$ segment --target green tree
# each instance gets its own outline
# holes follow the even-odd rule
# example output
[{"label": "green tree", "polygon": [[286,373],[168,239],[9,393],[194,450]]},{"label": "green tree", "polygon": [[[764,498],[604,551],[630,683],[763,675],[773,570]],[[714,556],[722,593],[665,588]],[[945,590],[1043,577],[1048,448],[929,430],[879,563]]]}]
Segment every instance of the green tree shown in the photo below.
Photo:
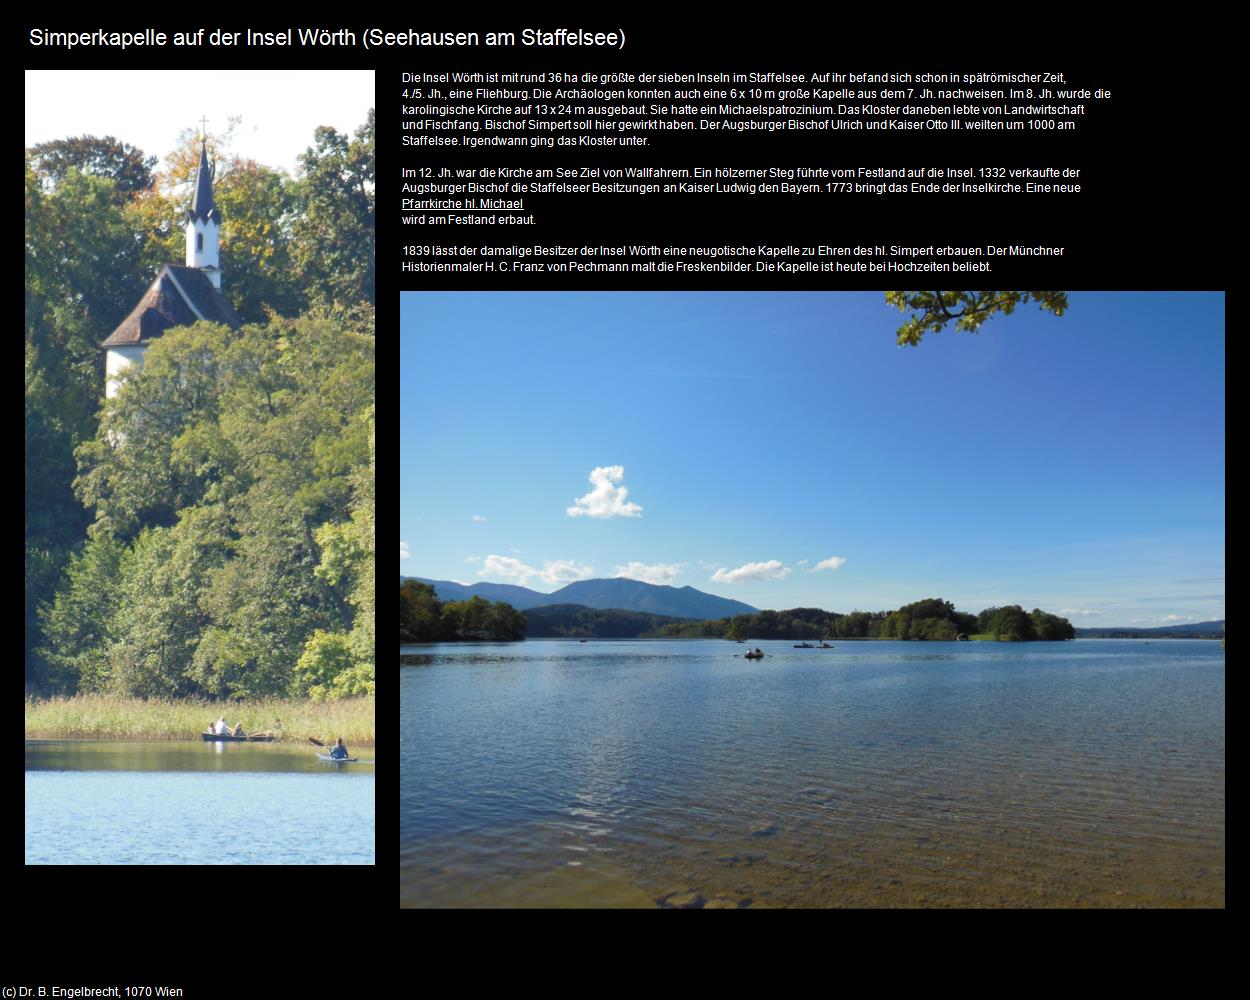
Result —
[{"label": "green tree", "polygon": [[136,697],[182,697],[205,693],[232,693],[200,684],[191,670],[203,628],[210,622],[201,605],[206,573],[223,560],[222,546],[204,545],[194,511],[175,528],[145,528],[134,540],[122,560],[118,577],[110,589],[109,599],[116,604],[110,629],[113,639],[107,650],[108,690]]},{"label": "green tree", "polygon": [[285,174],[249,160],[234,159],[214,188],[214,199],[223,215],[220,247],[222,266],[228,278],[224,286],[241,317],[248,322],[262,322],[270,312],[285,316],[296,316],[307,307],[306,286],[297,273],[292,258],[292,232],[295,203],[294,185]]},{"label": "green tree", "polygon": [[303,285],[313,294],[340,306],[374,302],[375,246],[374,242],[375,184],[374,153],[374,110],[370,109],[365,123],[350,138],[327,126],[316,129],[314,144],[300,158],[300,177],[296,187],[296,206],[292,254]]},{"label": "green tree", "polygon": [[[352,473],[351,520],[324,524],[315,535],[321,554],[315,575],[333,592],[336,605],[351,607],[351,628],[333,633],[319,630],[309,642],[301,659],[301,674],[308,656],[321,696],[348,696],[373,693],[375,668],[374,519],[375,456],[374,448],[373,410],[370,406],[361,417],[369,423],[369,465]],[[346,660],[336,654],[332,661],[326,658],[326,649],[347,650]],[[331,663],[336,669],[332,676],[327,672]]]},{"label": "green tree", "polygon": [[135,194],[151,187],[154,179],[152,171],[157,161],[156,156],[147,156],[139,149],[110,136],[100,137],[86,135],[51,141],[33,146],[28,151],[32,166],[50,188],[64,180],[71,170],[108,179],[114,182],[114,198],[120,204]]},{"label": "green tree", "polygon": [[344,634],[317,630],[309,640],[296,668],[298,691],[316,700],[325,700],[373,693],[372,683],[359,674],[350,639]]},{"label": "green tree", "polygon": [[1061,641],[1075,638],[1075,629],[1067,619],[1047,613],[1035,608],[1031,615],[1035,634],[1037,639],[1047,641]]},{"label": "green tree", "polygon": [[42,371],[52,387],[66,394],[64,402],[72,408],[67,415],[79,427],[89,421],[97,399],[103,394],[103,372],[98,344],[127,315],[146,287],[140,268],[140,243],[133,235],[125,208],[115,201],[116,183],[110,179],[88,175],[72,168],[48,191],[28,160],[25,187],[25,304],[26,342],[35,346]]},{"label": "green tree", "polygon": [[415,580],[403,580],[401,585],[400,641],[435,642],[441,637],[442,606],[433,587]]},{"label": "green tree", "polygon": [[105,690],[108,679],[108,649],[114,637],[114,617],[117,606],[116,593],[125,546],[115,539],[106,536],[91,540],[69,559],[64,582],[50,601],[41,605],[39,614],[45,646],[38,654],[44,668],[41,680],[48,689],[68,692]]},{"label": "green tree", "polygon": [[1057,316],[1063,315],[1068,305],[1066,293],[1054,291],[894,291],[886,293],[886,302],[911,316],[897,332],[898,345],[917,346],[925,334],[938,332],[953,322],[958,331],[977,332],[982,324],[996,314],[1010,315],[1018,305],[1036,301],[1041,309]]},{"label": "green tree", "polygon": [[991,620],[990,629],[997,639],[1005,641],[1028,641],[1036,638],[1033,620],[1018,604],[999,608]]},{"label": "green tree", "polygon": [[486,615],[486,625],[493,640],[519,640],[524,638],[526,621],[524,614],[518,611],[505,602],[493,602]]},{"label": "green tree", "polygon": [[74,471],[73,447],[82,430],[73,420],[73,408],[62,405],[65,393],[52,387],[39,365],[34,345],[25,344],[25,659],[27,684],[38,688],[51,680],[35,653],[43,638],[38,613],[39,606],[51,599],[68,556],[90,520],[74,496],[71,487]]},{"label": "green tree", "polygon": [[[168,332],[148,348],[144,366],[129,371],[117,395],[103,407],[99,434],[79,448],[78,496],[94,510],[93,545],[109,540],[124,547],[116,582],[98,595],[89,619],[102,619],[109,640],[106,673],[108,689],[146,696],[200,693],[218,696],[276,694],[318,686],[327,697],[369,692],[373,682],[373,338],[351,333],[323,317],[305,317],[232,332],[207,323]],[[78,650],[59,610],[61,627],[49,640],[49,663],[75,665]],[[70,592],[86,599],[71,576]]]},{"label": "green tree", "polygon": [[99,434],[77,448],[79,474],[74,486],[81,502],[96,512],[94,529],[129,538],[144,524],[169,526],[176,522],[178,511],[208,498],[210,490],[218,497],[239,484],[221,482],[228,470],[250,477],[231,441],[220,432],[223,360],[260,365],[261,360],[241,357],[248,352],[265,354],[267,347],[255,331],[236,340],[228,327],[200,322],[193,327],[169,332],[146,348],[144,366],[128,369],[119,381],[118,393],[101,406]]},{"label": "green tree", "polygon": [[138,295],[142,288],[136,267],[137,249],[127,234],[124,208],[117,203],[115,179],[88,175],[71,165],[42,175],[28,154],[25,166],[25,570],[25,641],[27,682],[37,688],[64,674],[35,652],[45,644],[37,609],[52,598],[71,551],[80,543],[88,518],[71,492],[72,468],[67,459],[81,442],[92,437],[96,430],[95,407],[104,387],[98,342],[127,312],[126,295]]}]

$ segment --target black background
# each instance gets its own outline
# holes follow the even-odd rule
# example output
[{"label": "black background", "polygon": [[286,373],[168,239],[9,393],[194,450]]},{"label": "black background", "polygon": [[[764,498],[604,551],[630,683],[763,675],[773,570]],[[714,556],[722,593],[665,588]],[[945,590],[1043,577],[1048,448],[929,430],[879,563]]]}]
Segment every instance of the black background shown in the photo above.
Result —
[{"label": "black background", "polygon": [[[1085,289],[1217,289],[1226,287],[1234,197],[1230,169],[1225,27],[1188,22],[1099,29],[1080,23],[1079,12],[1034,9],[1013,22],[964,10],[929,19],[883,7],[855,19],[831,7],[818,22],[786,7],[759,7],[749,20],[709,11],[693,24],[597,12],[584,18],[510,13],[489,20],[452,14],[323,19],[298,11],[278,20],[188,8],[179,22],[103,14],[93,20],[37,17],[32,24],[56,29],[242,27],[311,26],[434,30],[517,30],[528,25],[627,31],[625,50],[463,50],[263,49],[196,52],[32,49],[22,27],[21,58],[27,68],[119,69],[180,67],[204,71],[235,68],[377,68],[378,334],[383,369],[396,358],[399,292],[462,289],[745,288],[880,289],[904,284],[878,275],[802,274],[745,280],[736,275],[564,275],[547,278],[401,274],[399,247],[412,236],[398,225],[400,167],[414,158],[398,146],[402,71],[474,70],[889,71],[922,69],[967,71],[1064,70],[1071,85],[1110,88],[1115,94],[1075,133],[991,134],[985,141],[989,164],[1079,165],[1086,191],[1076,198],[994,196],[828,200],[817,210],[778,211],[778,199],[699,202],[688,211],[654,210],[632,198],[597,199],[592,209],[564,198],[541,206],[544,241],[577,243],[855,242],[1056,244],[1070,248],[1065,257],[995,262],[997,285]],[[362,985],[411,966],[417,983],[450,961],[460,987],[468,987],[459,948],[472,940],[488,978],[524,970],[488,958],[532,942],[545,921],[469,922],[419,914],[395,917],[397,775],[393,767],[397,713],[393,676],[383,672],[378,685],[377,865],[370,869],[226,869],[24,868],[12,897],[24,928],[8,942],[18,970],[64,975],[123,970],[145,982],[159,965],[180,969],[183,983],[215,984],[212,993],[300,995],[339,980]],[[722,138],[735,152],[718,157],[709,133],[694,133],[701,159],[713,164],[910,163],[913,144],[922,163],[978,166],[977,140],[965,134],[947,157],[929,132],[870,138],[868,132],[770,134],[759,154],[746,155],[740,134]],[[597,148],[552,156],[552,162],[637,162],[637,151]],[[387,429],[396,412],[390,389],[378,397],[379,451],[399,447]],[[665,153],[651,163],[690,162],[679,133],[655,133]],[[776,944],[801,915],[775,916],[765,934]],[[423,148],[422,163],[464,162],[464,151],[445,156]],[[467,242],[503,242],[511,235],[477,229]],[[327,943],[324,928],[343,927],[348,944]],[[542,990],[553,966],[535,957],[544,973],[527,981]],[[508,162],[499,149],[478,150],[482,162]],[[16,868],[20,854],[15,823],[7,857]],[[377,524],[393,520],[381,489]],[[199,106],[189,94],[186,126],[198,121]],[[16,759],[11,772],[10,802],[19,796]],[[850,152],[828,155],[828,135]],[[558,933],[573,933],[576,921],[562,921]],[[648,960],[617,963],[638,971]],[[632,926],[652,937],[651,924]]]}]

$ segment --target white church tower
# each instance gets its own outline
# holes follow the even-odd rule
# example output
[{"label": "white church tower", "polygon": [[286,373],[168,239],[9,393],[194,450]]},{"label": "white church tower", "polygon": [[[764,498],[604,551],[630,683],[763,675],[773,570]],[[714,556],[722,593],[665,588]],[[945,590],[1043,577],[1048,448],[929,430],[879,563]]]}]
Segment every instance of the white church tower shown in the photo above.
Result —
[{"label": "white church tower", "polygon": [[210,169],[207,158],[206,141],[202,141],[196,188],[191,208],[186,214],[186,243],[185,266],[199,269],[207,275],[215,288],[220,291],[221,279],[218,249],[221,215],[213,203],[212,182],[216,167]]},{"label": "white church tower", "polygon": [[205,320],[238,329],[242,322],[221,292],[221,273],[219,257],[220,211],[214,206],[212,184],[215,171],[208,164],[206,142],[202,139],[201,154],[192,206],[185,216],[186,249],[184,265],[168,264],[163,267],[134,310],[101,345],[106,351],[106,397],[111,398],[117,394],[119,375],[132,366],[141,366],[146,347],[167,330]]}]

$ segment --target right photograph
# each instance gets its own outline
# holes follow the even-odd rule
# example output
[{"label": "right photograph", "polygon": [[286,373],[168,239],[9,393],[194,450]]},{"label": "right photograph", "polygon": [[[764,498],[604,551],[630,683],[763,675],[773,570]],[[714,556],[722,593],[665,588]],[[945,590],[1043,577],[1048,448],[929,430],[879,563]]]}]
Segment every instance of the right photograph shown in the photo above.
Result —
[{"label": "right photograph", "polygon": [[402,294],[400,361],[400,908],[993,909],[1223,908],[1225,904],[1225,300],[1223,292],[486,292]]}]

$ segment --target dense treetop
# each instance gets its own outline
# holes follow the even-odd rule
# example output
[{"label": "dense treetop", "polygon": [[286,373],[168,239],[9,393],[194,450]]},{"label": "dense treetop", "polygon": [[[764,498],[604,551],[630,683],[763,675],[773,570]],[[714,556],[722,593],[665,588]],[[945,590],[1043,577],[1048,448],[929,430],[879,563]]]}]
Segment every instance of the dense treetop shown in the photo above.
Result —
[{"label": "dense treetop", "polygon": [[26,684],[35,692],[97,690],[144,695],[297,693],[325,697],[371,692],[373,687],[374,569],[373,112],[352,136],[318,128],[294,177],[228,154],[229,134],[207,137],[217,168],[213,194],[222,214],[223,291],[247,324],[238,333],[205,323],[168,333],[146,348],[144,367],[127,373],[118,396],[105,403],[101,343],[133,307],[161,266],[185,258],[183,214],[189,204],[200,138],[189,130],[163,163],[113,137],[79,136],[27,149],[25,163]]},{"label": "dense treetop", "polygon": [[416,580],[401,581],[400,642],[417,642],[475,640],[517,640],[525,637],[526,615],[504,602],[491,602],[475,595],[464,601],[441,602],[430,585]]}]

